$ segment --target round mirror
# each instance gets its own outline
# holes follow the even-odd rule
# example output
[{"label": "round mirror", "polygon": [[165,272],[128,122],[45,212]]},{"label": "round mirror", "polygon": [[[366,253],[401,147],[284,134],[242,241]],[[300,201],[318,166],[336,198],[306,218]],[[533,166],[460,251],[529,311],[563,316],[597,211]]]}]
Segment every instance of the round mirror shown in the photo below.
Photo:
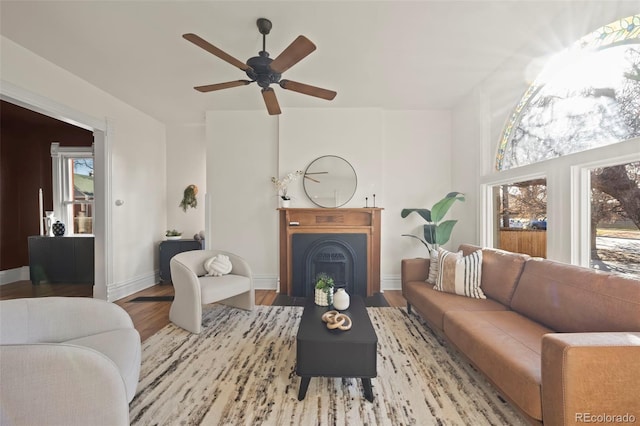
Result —
[{"label": "round mirror", "polygon": [[306,194],[313,203],[321,207],[330,208],[334,208],[342,206],[348,202],[353,196],[356,190],[357,184],[357,179],[355,171],[349,162],[340,157],[332,155],[326,155],[318,158],[311,162],[304,173],[303,185]]}]

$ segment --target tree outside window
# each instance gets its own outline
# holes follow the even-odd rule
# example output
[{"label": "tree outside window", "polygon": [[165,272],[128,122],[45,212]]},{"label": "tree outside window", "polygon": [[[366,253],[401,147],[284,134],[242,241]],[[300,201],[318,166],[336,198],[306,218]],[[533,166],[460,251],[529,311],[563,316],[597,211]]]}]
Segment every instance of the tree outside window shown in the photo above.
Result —
[{"label": "tree outside window", "polygon": [[590,240],[591,250],[591,266],[597,269],[614,272],[625,275],[640,277],[640,161],[601,168],[592,169],[590,173],[591,181],[591,236]]}]

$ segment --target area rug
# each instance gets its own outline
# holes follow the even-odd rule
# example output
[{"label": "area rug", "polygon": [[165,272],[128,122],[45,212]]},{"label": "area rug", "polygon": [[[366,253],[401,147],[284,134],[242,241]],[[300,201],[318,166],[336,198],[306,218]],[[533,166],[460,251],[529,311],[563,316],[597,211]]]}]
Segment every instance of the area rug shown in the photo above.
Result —
[{"label": "area rug", "polygon": [[313,378],[304,401],[296,400],[300,378],[295,374],[296,334],[302,311],[301,307],[258,306],[255,311],[249,312],[218,305],[205,307],[203,332],[199,335],[192,334],[170,324],[143,343],[141,376],[137,394],[129,407],[132,425],[431,425],[526,425],[509,404],[500,399],[489,383],[465,361],[432,333],[418,317],[408,314],[405,308],[367,308],[378,337],[377,378],[372,379],[374,398],[372,404],[363,397],[360,379]]}]

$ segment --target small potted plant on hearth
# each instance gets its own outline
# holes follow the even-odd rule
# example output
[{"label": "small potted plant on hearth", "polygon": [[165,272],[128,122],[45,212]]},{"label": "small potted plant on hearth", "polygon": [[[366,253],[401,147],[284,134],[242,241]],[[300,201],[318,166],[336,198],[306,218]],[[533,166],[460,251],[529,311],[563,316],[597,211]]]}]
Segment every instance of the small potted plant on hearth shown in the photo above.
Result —
[{"label": "small potted plant on hearth", "polygon": [[321,273],[316,277],[315,294],[315,304],[322,306],[330,306],[333,302],[333,290],[335,284],[333,278],[325,273]]}]

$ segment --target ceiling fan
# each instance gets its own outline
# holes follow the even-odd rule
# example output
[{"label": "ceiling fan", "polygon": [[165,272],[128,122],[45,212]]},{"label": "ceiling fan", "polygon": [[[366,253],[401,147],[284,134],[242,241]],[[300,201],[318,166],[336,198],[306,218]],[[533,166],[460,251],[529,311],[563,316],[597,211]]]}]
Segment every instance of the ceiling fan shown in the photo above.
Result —
[{"label": "ceiling fan", "polygon": [[272,28],[272,22],[265,18],[258,18],[257,27],[263,38],[263,48],[256,57],[249,58],[245,64],[193,33],[189,33],[182,35],[185,39],[245,72],[249,80],[245,79],[194,87],[194,89],[203,92],[208,92],[246,85],[255,82],[262,88],[262,95],[269,115],[277,115],[281,113],[280,107],[274,90],[269,86],[273,83],[277,83],[281,88],[328,100],[333,100],[337,92],[281,78],[282,74],[314,51],[317,47],[308,39],[300,34],[282,53],[272,60],[266,50],[266,36]]}]

